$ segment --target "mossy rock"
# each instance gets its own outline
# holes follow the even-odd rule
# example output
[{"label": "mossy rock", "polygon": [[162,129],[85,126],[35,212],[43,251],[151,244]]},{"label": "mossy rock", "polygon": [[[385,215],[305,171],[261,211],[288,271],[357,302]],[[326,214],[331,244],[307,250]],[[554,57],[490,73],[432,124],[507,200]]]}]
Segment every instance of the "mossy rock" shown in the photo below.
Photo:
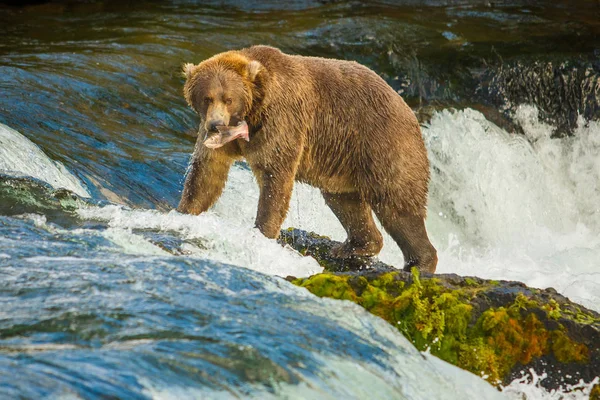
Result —
[{"label": "mossy rock", "polygon": [[600,314],[573,303],[552,289],[533,289],[519,282],[486,280],[475,277],[462,277],[454,274],[422,275],[415,269],[411,273],[398,270],[377,260],[336,260],[328,255],[329,249],[336,243],[324,237],[297,230],[282,231],[282,240],[302,253],[313,256],[325,269],[324,273],[298,279],[289,278],[293,283],[306,289],[318,296],[353,301],[396,327],[420,350],[428,350],[440,358],[483,377],[493,384],[507,384],[532,368],[539,374],[545,373],[549,376],[540,383],[548,389],[555,389],[566,384],[575,384],[582,380],[589,383],[600,374]]}]

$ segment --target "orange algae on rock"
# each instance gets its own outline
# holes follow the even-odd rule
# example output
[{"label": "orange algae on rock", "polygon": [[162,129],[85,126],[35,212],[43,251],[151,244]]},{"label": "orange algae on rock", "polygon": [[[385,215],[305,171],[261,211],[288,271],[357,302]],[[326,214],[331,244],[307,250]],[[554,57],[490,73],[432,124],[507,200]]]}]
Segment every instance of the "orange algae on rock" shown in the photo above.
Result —
[{"label": "orange algae on rock", "polygon": [[587,363],[589,359],[589,351],[588,347],[571,339],[564,331],[563,329],[552,331],[552,352],[558,361],[564,363],[570,363],[574,362],[579,363]]},{"label": "orange algae on rock", "polygon": [[495,354],[491,357],[494,367],[489,371],[485,371],[492,382],[499,381],[506,376],[517,362],[523,365],[529,364],[534,357],[539,357],[547,352],[548,333],[544,326],[534,314],[529,314],[523,318],[518,311],[508,309],[501,307],[496,310],[486,310],[479,319],[480,324],[475,327],[471,336],[484,338],[483,346],[477,348],[486,347]]}]

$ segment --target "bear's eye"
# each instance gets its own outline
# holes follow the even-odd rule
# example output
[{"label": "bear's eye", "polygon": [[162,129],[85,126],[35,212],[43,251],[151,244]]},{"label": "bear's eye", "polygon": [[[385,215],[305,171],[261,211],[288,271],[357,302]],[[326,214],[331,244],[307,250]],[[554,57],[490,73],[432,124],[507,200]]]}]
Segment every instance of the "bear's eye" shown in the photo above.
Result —
[{"label": "bear's eye", "polygon": [[213,101],[212,98],[208,97],[207,97],[204,99],[204,103],[207,104],[213,103],[211,102]]},{"label": "bear's eye", "polygon": [[227,105],[231,105],[232,104],[232,100],[231,98],[227,98],[225,101],[225,102]]}]

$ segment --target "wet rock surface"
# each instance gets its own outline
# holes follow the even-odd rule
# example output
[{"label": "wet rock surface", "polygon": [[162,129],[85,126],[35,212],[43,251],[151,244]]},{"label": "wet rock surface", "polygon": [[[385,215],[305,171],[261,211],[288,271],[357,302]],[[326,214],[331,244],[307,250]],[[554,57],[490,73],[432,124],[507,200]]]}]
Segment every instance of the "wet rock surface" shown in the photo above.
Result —
[{"label": "wet rock surface", "polygon": [[428,349],[436,356],[485,378],[493,384],[507,384],[532,368],[538,374],[546,373],[548,377],[541,384],[549,390],[584,381],[589,383],[600,374],[600,314],[574,303],[551,288],[543,289],[530,288],[520,282],[487,280],[475,277],[464,277],[453,274],[419,274],[416,270],[405,272],[374,259],[339,260],[331,257],[326,253],[337,243],[325,237],[295,229],[283,230],[279,240],[305,255],[314,257],[325,269],[323,273],[306,278],[287,277],[287,279],[319,296],[353,301],[395,326],[422,351]]},{"label": "wet rock surface", "polygon": [[577,125],[579,115],[587,120],[596,120],[600,118],[600,62],[578,60],[564,61],[533,61],[517,60],[487,71],[479,85],[478,90],[483,99],[499,109],[508,121],[520,104],[533,104],[537,106],[542,120],[554,126],[554,136],[563,136],[571,133]]},{"label": "wet rock surface", "polygon": [[311,256],[317,260],[321,266],[323,266],[327,272],[345,273],[349,274],[375,272],[388,272],[397,271],[397,269],[374,258],[365,257],[341,258],[332,257],[329,253],[331,248],[339,243],[330,239],[326,236],[322,236],[314,233],[292,228],[293,229],[282,230],[279,239],[280,243],[289,245],[302,254],[306,256]]}]

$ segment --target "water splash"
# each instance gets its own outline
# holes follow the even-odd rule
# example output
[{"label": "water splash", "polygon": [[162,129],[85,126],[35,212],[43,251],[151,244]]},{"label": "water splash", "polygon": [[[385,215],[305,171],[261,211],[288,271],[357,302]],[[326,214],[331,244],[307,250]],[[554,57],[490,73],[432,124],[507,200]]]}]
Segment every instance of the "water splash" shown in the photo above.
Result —
[{"label": "water splash", "polygon": [[132,230],[153,230],[159,232],[170,232],[187,241],[183,248],[187,254],[196,257],[208,258],[214,261],[223,262],[241,266],[272,275],[287,276],[306,276],[323,271],[314,259],[302,256],[289,247],[283,247],[274,240],[268,239],[250,225],[236,220],[233,209],[226,219],[212,212],[194,216],[181,214],[175,211],[167,213],[150,210],[132,210],[119,206],[80,208],[77,213],[84,219],[107,222],[110,228],[102,234],[123,248],[129,253],[134,250],[143,254],[156,254],[160,249],[149,243]]},{"label": "water splash", "polygon": [[566,385],[558,390],[554,390],[548,391],[541,386],[541,382],[546,378],[545,374],[538,375],[533,369],[529,369],[528,374],[524,373],[522,377],[513,381],[507,386],[501,389],[508,398],[518,400],[580,400],[589,399],[593,387],[600,382],[598,377],[591,382],[587,383],[581,382],[575,385]]},{"label": "water splash", "polygon": [[600,203],[600,165],[596,156],[599,150],[600,123],[581,121],[574,138],[550,139],[551,128],[538,121],[535,108],[520,107],[516,117],[525,122],[525,136],[512,135],[494,125],[473,109],[456,112],[444,111],[435,115],[424,131],[432,165],[432,175],[429,225],[440,251],[439,272],[451,272],[488,278],[518,280],[534,287],[553,287],[573,300],[600,311],[600,215],[597,211]]}]

